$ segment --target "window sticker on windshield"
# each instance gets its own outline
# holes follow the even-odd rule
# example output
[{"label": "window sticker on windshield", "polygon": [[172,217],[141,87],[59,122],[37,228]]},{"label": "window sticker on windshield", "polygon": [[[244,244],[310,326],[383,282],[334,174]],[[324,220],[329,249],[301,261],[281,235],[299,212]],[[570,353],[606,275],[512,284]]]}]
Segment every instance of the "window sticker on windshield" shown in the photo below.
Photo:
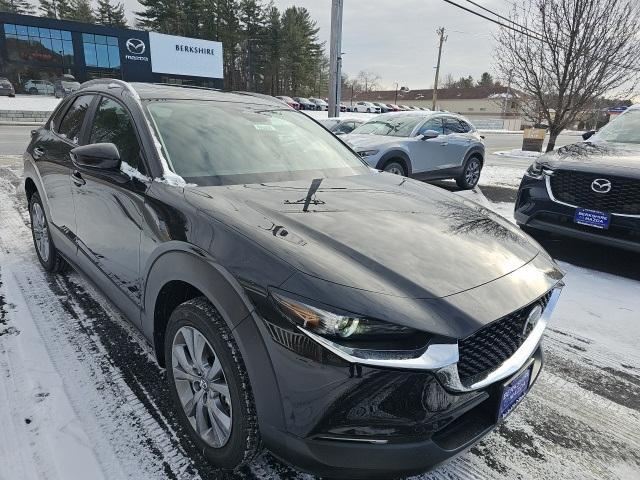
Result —
[{"label": "window sticker on windshield", "polygon": [[256,130],[271,131],[276,131],[275,127],[273,125],[267,124],[254,124],[254,126]]}]

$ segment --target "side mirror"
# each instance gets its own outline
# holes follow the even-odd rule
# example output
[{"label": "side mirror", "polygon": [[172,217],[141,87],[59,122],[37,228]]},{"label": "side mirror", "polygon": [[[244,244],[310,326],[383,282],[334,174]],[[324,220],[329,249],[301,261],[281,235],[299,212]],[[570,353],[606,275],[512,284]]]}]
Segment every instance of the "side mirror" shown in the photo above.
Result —
[{"label": "side mirror", "polygon": [[119,170],[121,161],[118,149],[113,143],[96,143],[77,147],[71,150],[73,163],[78,166],[83,167],[104,170]]},{"label": "side mirror", "polygon": [[591,130],[582,134],[583,141],[584,140],[586,140],[592,137],[596,132],[595,130]]},{"label": "side mirror", "polygon": [[421,139],[424,140],[426,140],[436,138],[440,135],[439,132],[438,132],[434,130],[427,130],[421,135]]}]

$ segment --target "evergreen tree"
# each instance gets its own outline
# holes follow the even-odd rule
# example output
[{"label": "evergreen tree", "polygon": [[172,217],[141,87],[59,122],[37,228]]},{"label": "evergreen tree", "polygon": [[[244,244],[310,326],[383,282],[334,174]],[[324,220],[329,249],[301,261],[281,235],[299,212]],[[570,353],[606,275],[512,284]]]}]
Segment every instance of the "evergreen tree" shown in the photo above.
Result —
[{"label": "evergreen tree", "polygon": [[40,4],[39,9],[44,17],[60,19],[64,18],[68,18],[71,12],[71,8],[70,4],[68,0],[40,0]]},{"label": "evergreen tree", "polygon": [[69,19],[86,23],[95,23],[95,17],[89,0],[72,0],[70,12],[63,18]]},{"label": "evergreen tree", "polygon": [[486,72],[482,73],[481,78],[478,82],[477,85],[480,87],[490,87],[494,86],[494,81],[492,76],[489,72]]},{"label": "evergreen tree", "polygon": [[98,6],[95,13],[96,21],[99,24],[107,26],[122,27],[127,27],[127,23],[125,15],[123,3],[112,4],[110,0],[98,0]]},{"label": "evergreen tree", "polygon": [[34,14],[34,7],[29,1],[23,0],[0,0],[0,11],[21,14]]},{"label": "evergreen tree", "polygon": [[282,27],[280,13],[278,9],[270,4],[266,14],[265,37],[265,65],[264,92],[273,95],[279,95],[283,89],[280,83],[281,49],[281,31]]}]

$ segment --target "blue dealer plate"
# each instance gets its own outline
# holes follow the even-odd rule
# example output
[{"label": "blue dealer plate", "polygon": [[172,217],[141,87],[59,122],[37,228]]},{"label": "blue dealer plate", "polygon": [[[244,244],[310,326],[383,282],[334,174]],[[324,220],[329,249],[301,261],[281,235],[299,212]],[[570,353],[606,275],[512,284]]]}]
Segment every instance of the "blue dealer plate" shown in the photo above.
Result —
[{"label": "blue dealer plate", "polygon": [[610,225],[611,214],[599,211],[581,208],[577,208],[575,213],[574,220],[575,223],[601,229],[608,229]]},{"label": "blue dealer plate", "polygon": [[498,419],[503,419],[513,410],[526,394],[528,392],[531,375],[531,367],[529,367],[511,382],[504,387],[498,415]]}]

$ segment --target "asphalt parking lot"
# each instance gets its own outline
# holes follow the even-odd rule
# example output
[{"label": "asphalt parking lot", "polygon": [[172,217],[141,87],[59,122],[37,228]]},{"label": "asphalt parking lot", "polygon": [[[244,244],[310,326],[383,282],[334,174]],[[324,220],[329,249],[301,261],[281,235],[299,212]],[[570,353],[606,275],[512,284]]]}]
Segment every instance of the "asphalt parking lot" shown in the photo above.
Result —
[{"label": "asphalt parking lot", "polygon": [[[4,380],[0,384],[0,450],[17,442],[31,447],[15,453],[15,464],[24,464],[41,477],[59,479],[54,466],[61,456],[50,441],[50,431],[77,436],[79,453],[86,447],[99,456],[103,478],[196,479],[231,478],[212,469],[180,430],[163,382],[163,371],[157,366],[141,336],[95,288],[74,272],[52,277],[39,268],[31,242],[25,199],[19,188],[21,172],[20,154],[28,138],[30,127],[0,127],[0,374]],[[637,478],[640,467],[640,360],[636,342],[640,335],[640,256],[557,238],[540,240],[567,273],[567,284],[545,341],[546,367],[539,381],[514,414],[489,437],[448,464],[419,478],[429,479],[562,478],[570,479]],[[508,217],[515,192],[513,183],[503,179],[502,170],[513,170],[513,177],[529,162],[499,163],[511,160],[501,158],[494,163],[488,159],[488,179],[480,187],[490,208]],[[308,478],[266,453],[234,478]],[[42,351],[37,358],[24,358],[28,343],[42,343]],[[500,139],[498,149],[518,148],[518,139]],[[13,466],[2,467],[10,479]],[[490,152],[493,136],[486,136]]]}]

